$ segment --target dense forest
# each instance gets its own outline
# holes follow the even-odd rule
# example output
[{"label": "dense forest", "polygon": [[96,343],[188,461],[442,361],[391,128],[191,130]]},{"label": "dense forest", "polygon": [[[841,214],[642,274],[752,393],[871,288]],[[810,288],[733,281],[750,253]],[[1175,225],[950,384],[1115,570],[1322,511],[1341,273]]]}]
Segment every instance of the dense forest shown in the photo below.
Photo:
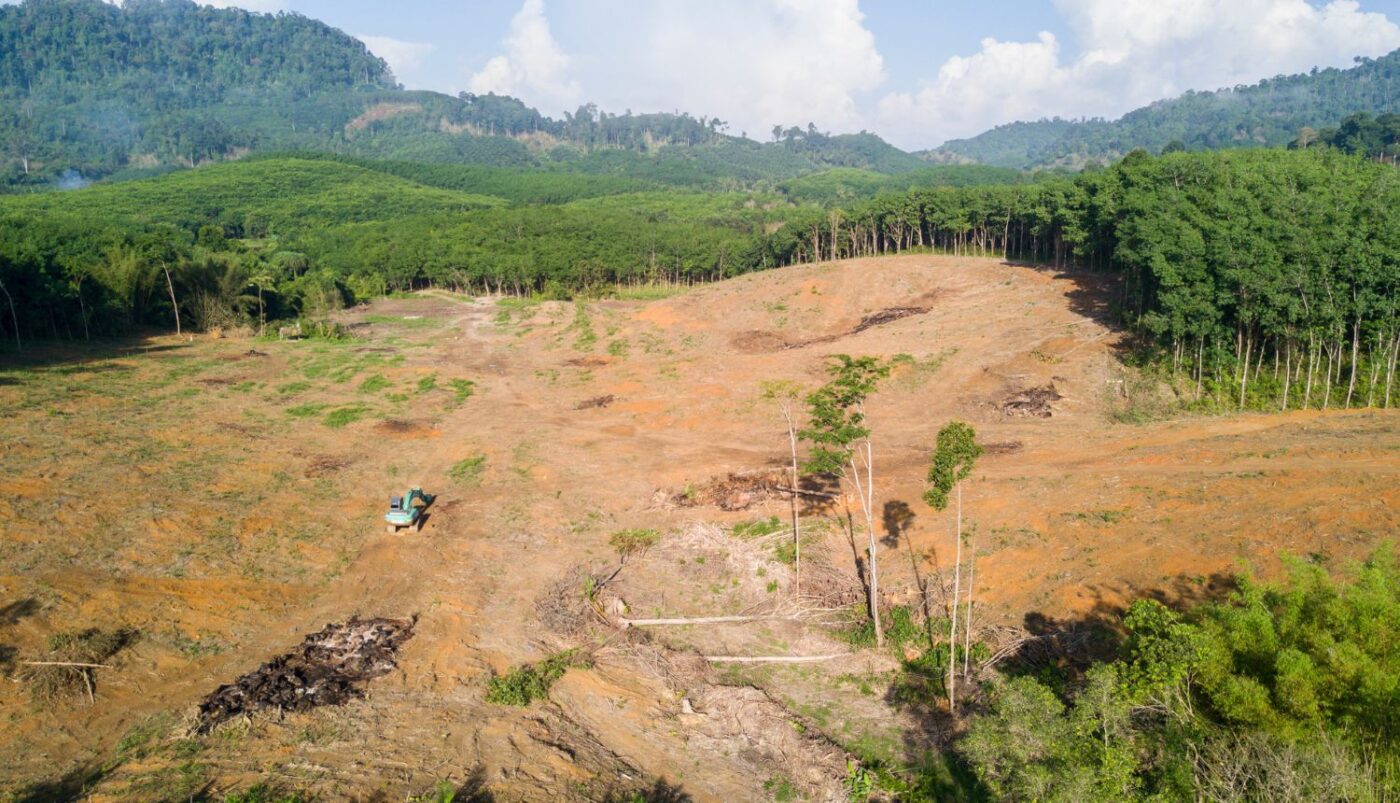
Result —
[{"label": "dense forest", "polygon": [[174,167],[192,167],[255,152],[300,149],[384,159],[539,168],[597,174],[624,173],[682,186],[742,186],[784,180],[833,165],[895,173],[919,169],[925,162],[867,133],[831,136],[812,127],[782,129],[767,143],[768,132],[731,134],[725,121],[686,114],[613,114],[587,103],[556,121],[511,97],[462,93],[456,96],[400,89],[386,64],[357,40],[320,22],[291,13],[265,14],[197,5],[189,0],[138,0],[118,5],[95,0],[30,0],[0,9],[0,191],[78,185],[100,177],[139,177]]},{"label": "dense forest", "polygon": [[1303,128],[1320,129],[1356,112],[1379,114],[1400,112],[1400,50],[1377,59],[1359,59],[1352,69],[1316,69],[1306,74],[1274,77],[1249,86],[1239,86],[1212,92],[1189,92],[1180,97],[1151,104],[1112,121],[1098,120],[1069,121],[1058,119],[1008,124],[969,139],[951,141],[924,155],[939,162],[969,162],[1022,169],[1109,163],[1138,148],[1159,152],[1175,142],[1189,150],[1202,150],[1285,145],[1296,139]]}]

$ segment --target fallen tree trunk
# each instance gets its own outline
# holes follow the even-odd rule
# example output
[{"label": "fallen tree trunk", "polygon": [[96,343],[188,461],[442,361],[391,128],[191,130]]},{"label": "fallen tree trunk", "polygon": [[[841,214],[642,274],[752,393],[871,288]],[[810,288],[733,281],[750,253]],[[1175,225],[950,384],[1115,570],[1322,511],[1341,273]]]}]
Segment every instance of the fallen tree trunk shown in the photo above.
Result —
[{"label": "fallen tree trunk", "polygon": [[677,626],[707,624],[736,623],[766,620],[793,619],[796,617],[764,615],[754,615],[744,616],[725,616],[690,618],[634,619],[619,619],[621,627],[648,626]]},{"label": "fallen tree trunk", "polygon": [[714,663],[811,663],[822,662],[850,656],[852,653],[809,656],[703,656],[705,660]]}]

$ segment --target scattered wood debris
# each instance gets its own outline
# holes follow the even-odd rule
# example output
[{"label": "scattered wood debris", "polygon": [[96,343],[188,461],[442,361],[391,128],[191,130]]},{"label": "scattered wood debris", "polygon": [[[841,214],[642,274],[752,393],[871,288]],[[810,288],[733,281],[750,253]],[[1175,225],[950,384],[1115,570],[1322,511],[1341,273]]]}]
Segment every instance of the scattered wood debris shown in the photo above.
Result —
[{"label": "scattered wood debris", "polygon": [[1024,390],[1007,397],[1000,404],[1001,411],[1007,416],[1049,418],[1053,413],[1051,403],[1063,398],[1052,383],[1043,387]]},{"label": "scattered wood debris", "polygon": [[726,511],[736,511],[745,510],[761,502],[776,498],[786,498],[788,494],[787,474],[781,470],[763,470],[747,472],[732,472],[723,477],[717,477],[699,486],[689,487],[671,495],[671,503],[681,507],[714,506]]},{"label": "scattered wood debris", "polygon": [[857,334],[873,327],[890,323],[908,317],[926,314],[932,309],[928,307],[892,307],[864,316],[861,321],[849,334]]},{"label": "scattered wood debris", "polygon": [[608,407],[616,401],[616,396],[610,394],[601,396],[594,397],[581,402],[574,407],[575,410],[599,409]]},{"label": "scattered wood debris", "polygon": [[311,461],[303,473],[306,478],[316,478],[326,476],[348,467],[352,462],[349,458],[333,456],[322,456]]}]

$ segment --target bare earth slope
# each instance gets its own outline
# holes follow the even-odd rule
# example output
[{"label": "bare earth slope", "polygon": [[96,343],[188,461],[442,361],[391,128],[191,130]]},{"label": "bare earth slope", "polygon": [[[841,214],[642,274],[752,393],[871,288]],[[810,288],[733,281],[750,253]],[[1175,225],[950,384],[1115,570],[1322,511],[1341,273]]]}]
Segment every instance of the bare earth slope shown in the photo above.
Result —
[{"label": "bare earth slope", "polygon": [[[1400,525],[1400,415],[1378,411],[1184,418],[1136,427],[1110,423],[1105,411],[1122,396],[1124,377],[1107,317],[1108,279],[972,260],[913,255],[763,272],[653,302],[501,303],[428,294],[344,313],[359,337],[342,344],[159,338],[147,343],[31,355],[0,373],[0,669],[18,679],[56,631],[126,626],[142,635],[97,672],[94,703],[81,695],[35,704],[21,682],[0,684],[0,790],[45,783],[49,797],[216,794],[263,779],[332,797],[401,799],[443,780],[505,800],[595,799],[640,789],[701,800],[758,799],[789,786],[816,799],[839,799],[849,751],[899,762],[938,738],[926,716],[883,702],[892,657],[865,651],[817,667],[758,671],[709,667],[693,654],[823,654],[849,651],[820,627],[784,623],[671,630],[650,643],[620,636],[556,683],[548,700],[520,710],[484,702],[487,678],[577,643],[541,625],[535,602],[574,565],[615,566],[608,534],[630,526],[663,530],[662,544],[625,569],[614,589],[636,617],[732,614],[788,597],[794,577],[769,549],[711,526],[785,515],[787,501],[751,493],[718,505],[704,494],[716,477],[780,467],[787,456],[783,422],[759,389],[769,379],[817,386],[827,354],[904,356],[871,405],[884,529],[881,570],[894,603],[951,564],[950,520],[919,501],[935,431],[954,417],[971,422],[989,451],[965,492],[985,627],[1064,621],[1109,609],[1143,593],[1190,594],[1246,559],[1267,573],[1284,552],[1335,560],[1362,555]],[[182,738],[198,699],[326,625],[358,615],[420,618],[392,673],[368,684],[366,699],[306,713],[238,721],[207,736]],[[851,545],[812,508],[811,582],[839,598],[855,581]],[[421,535],[388,535],[379,524],[385,497],[412,483],[440,494]]]}]

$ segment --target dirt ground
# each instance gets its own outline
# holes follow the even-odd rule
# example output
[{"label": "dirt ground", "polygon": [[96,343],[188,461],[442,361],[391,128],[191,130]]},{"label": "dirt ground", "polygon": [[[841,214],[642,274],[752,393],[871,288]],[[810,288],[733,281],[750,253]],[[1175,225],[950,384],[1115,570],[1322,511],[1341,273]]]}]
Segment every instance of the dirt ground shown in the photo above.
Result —
[{"label": "dirt ground", "polygon": [[[1142,594],[1189,598],[1245,562],[1268,575],[1286,553],[1342,563],[1394,535],[1400,522],[1400,414],[1388,410],[1182,418],[1128,426],[1109,418],[1129,386],[1108,317],[1109,279],[963,258],[907,256],[768,271],[652,301],[541,303],[422,294],[343,313],[356,337],[343,342],[159,337],[127,343],[31,351],[0,365],[0,665],[0,788],[20,799],[190,799],[267,782],[333,799],[400,800],[443,782],[500,800],[602,799],[643,790],[660,800],[837,799],[852,755],[910,762],[938,736],[929,713],[885,702],[896,658],[870,649],[824,663],[781,668],[707,664],[702,655],[834,654],[852,649],[810,620],[688,627],[614,638],[526,709],[485,702],[489,677],[579,644],[541,624],[536,601],[574,566],[616,567],[608,536],[621,528],[657,528],[662,541],[609,586],[633,617],[707,616],[789,608],[794,574],[765,540],[734,537],[728,526],[787,515],[785,499],[760,492],[723,507],[698,495],[717,477],[782,468],[788,452],[782,421],[761,384],[780,379],[815,388],[828,354],[903,356],[868,408],[875,439],[883,583],[892,599],[911,598],[920,577],[936,583],[952,563],[952,519],[919,500],[936,430],[953,418],[972,423],[988,452],[964,490],[963,511],[976,556],[980,628],[1040,626],[1103,614]],[[391,673],[367,683],[363,700],[284,716],[256,716],[195,736],[191,716],[201,698],[328,625],[354,616],[419,618]],[[57,632],[131,627],[141,635],[94,673],[94,695],[34,701],[20,678]],[[803,592],[844,599],[855,585],[852,548],[822,509],[809,509]],[[385,498],[412,484],[438,494],[422,534],[384,533]]]}]

